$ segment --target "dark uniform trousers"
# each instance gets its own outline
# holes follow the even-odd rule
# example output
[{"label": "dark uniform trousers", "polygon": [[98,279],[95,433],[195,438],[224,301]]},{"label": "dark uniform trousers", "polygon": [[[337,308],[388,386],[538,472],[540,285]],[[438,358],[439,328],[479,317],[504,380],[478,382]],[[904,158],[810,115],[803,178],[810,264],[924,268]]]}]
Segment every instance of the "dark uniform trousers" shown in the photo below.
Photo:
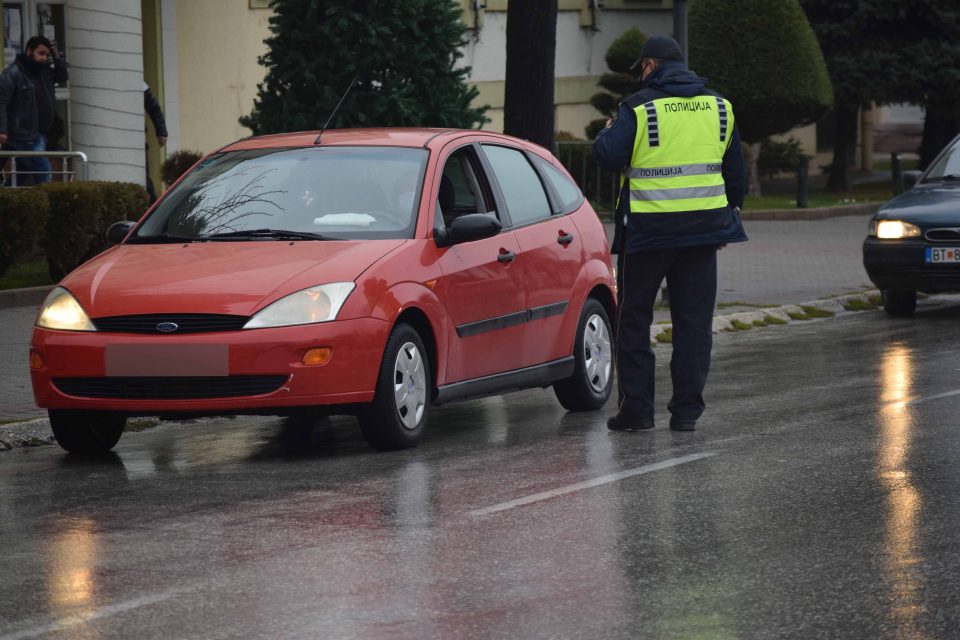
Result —
[{"label": "dark uniform trousers", "polygon": [[619,385],[619,411],[625,414],[645,419],[654,417],[655,357],[650,341],[653,310],[664,277],[668,286],[671,317],[673,351],[670,368],[674,392],[667,407],[676,421],[696,421],[704,410],[703,392],[709,369],[712,344],[712,322],[717,290],[717,248],[712,245],[644,251],[620,256],[618,262],[619,311],[617,325],[617,373]]}]

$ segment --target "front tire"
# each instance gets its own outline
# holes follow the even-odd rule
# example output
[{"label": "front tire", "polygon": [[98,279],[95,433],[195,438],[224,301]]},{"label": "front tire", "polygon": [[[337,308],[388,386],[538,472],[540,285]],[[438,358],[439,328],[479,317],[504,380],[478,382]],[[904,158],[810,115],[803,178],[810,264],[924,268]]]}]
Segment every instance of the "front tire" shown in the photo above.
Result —
[{"label": "front tire", "polygon": [[399,324],[393,330],[387,342],[379,373],[373,403],[359,414],[360,428],[367,443],[375,449],[383,451],[397,450],[415,447],[421,439],[430,414],[432,390],[432,373],[427,352],[420,336],[414,328],[406,324]]},{"label": "front tire", "polygon": [[118,442],[123,433],[127,416],[110,412],[55,410],[50,409],[48,413],[53,433],[59,445],[65,450],[72,453],[92,454],[110,451]]},{"label": "front tire", "polygon": [[897,317],[905,317],[912,316],[916,310],[917,302],[917,292],[910,290],[883,289],[881,293],[884,309],[889,315]]},{"label": "front tire", "polygon": [[554,383],[553,388],[557,399],[564,408],[570,411],[583,411],[600,409],[607,402],[612,390],[613,358],[610,323],[605,309],[598,300],[589,297],[583,307],[578,325],[574,348],[575,370],[571,377]]}]

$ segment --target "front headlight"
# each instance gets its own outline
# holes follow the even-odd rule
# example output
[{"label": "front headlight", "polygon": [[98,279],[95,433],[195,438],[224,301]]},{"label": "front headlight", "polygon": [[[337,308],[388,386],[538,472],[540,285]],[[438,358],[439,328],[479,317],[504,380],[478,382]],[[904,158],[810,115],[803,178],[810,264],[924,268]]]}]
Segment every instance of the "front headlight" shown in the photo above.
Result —
[{"label": "front headlight", "polygon": [[898,220],[881,220],[877,221],[871,221],[867,235],[881,239],[898,239],[920,237],[922,232],[919,227],[911,223]]},{"label": "front headlight", "polygon": [[356,285],[352,282],[341,282],[315,286],[289,295],[274,302],[254,315],[243,328],[249,329],[298,325],[326,322],[334,320],[345,301]]},{"label": "front headlight", "polygon": [[56,287],[50,293],[43,304],[36,324],[40,327],[50,329],[72,331],[86,331],[93,332],[97,331],[86,312],[72,294],[62,287]]}]

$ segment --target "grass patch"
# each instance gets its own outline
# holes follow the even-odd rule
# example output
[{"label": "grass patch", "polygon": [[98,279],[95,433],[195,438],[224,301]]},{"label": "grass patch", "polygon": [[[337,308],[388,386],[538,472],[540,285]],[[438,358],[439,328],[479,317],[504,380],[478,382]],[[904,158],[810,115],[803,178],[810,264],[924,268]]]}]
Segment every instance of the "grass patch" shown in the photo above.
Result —
[{"label": "grass patch", "polygon": [[877,307],[881,306],[883,302],[882,299],[882,295],[874,295],[868,296],[868,301],[872,304]]},{"label": "grass patch", "polygon": [[717,304],[717,307],[721,309],[733,307],[745,307],[762,309],[763,308],[773,308],[780,305],[772,304],[751,303],[740,301],[735,301],[733,302],[722,302]]},{"label": "grass patch", "polygon": [[759,319],[752,322],[753,326],[760,328],[767,326],[768,322],[764,319]]},{"label": "grass patch", "polygon": [[733,331],[742,331],[751,330],[754,326],[738,319],[733,319],[731,322],[731,326]]},{"label": "grass patch", "polygon": [[876,309],[878,307],[869,301],[860,299],[853,299],[844,303],[844,308],[849,311],[867,311]]},{"label": "grass patch", "polygon": [[46,261],[36,261],[12,266],[4,275],[0,276],[0,290],[22,288],[47,285],[53,284],[48,271],[48,267]]},{"label": "grass patch", "polygon": [[790,318],[796,321],[804,321],[811,320],[811,317],[805,313],[801,311],[797,312],[798,311],[787,311]]},{"label": "grass patch", "polygon": [[801,307],[806,314],[811,318],[826,318],[835,316],[835,313],[831,311],[821,309],[816,307],[803,305]]},{"label": "grass patch", "polygon": [[668,327],[661,332],[656,335],[656,340],[661,343],[672,344],[672,327]]},{"label": "grass patch", "polygon": [[154,427],[160,423],[159,419],[150,417],[143,417],[139,418],[129,418],[126,422],[124,429],[127,432],[141,432]]},{"label": "grass patch", "polygon": [[[818,189],[810,189],[808,196],[808,206],[812,208],[886,201],[893,197],[892,186],[890,179],[880,182],[857,185],[848,193],[831,193],[822,188]],[[764,195],[759,198],[749,196],[745,199],[744,210],[778,209],[785,208],[796,209],[796,190],[795,183],[791,181],[764,186]]]},{"label": "grass patch", "polygon": [[20,418],[7,418],[5,419],[0,419],[0,425],[14,424],[28,421],[32,419]]},{"label": "grass patch", "polygon": [[765,315],[764,319],[767,325],[782,325],[787,324],[787,321],[783,319],[776,316],[769,315]]}]

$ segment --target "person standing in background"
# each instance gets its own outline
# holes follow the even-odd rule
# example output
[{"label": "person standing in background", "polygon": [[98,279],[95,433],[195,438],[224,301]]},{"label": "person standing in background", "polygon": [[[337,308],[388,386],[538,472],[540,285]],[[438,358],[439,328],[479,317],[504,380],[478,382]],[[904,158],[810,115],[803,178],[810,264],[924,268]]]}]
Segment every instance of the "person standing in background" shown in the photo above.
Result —
[{"label": "person standing in background", "polygon": [[[42,36],[34,36],[26,42],[25,52],[18,55],[13,63],[0,74],[0,149],[11,151],[47,151],[47,137],[54,120],[55,83],[65,83],[68,79],[67,66],[54,43]],[[16,177],[16,186],[26,186],[48,182],[51,177],[51,165],[48,157],[17,158],[17,167],[22,173]]]}]

